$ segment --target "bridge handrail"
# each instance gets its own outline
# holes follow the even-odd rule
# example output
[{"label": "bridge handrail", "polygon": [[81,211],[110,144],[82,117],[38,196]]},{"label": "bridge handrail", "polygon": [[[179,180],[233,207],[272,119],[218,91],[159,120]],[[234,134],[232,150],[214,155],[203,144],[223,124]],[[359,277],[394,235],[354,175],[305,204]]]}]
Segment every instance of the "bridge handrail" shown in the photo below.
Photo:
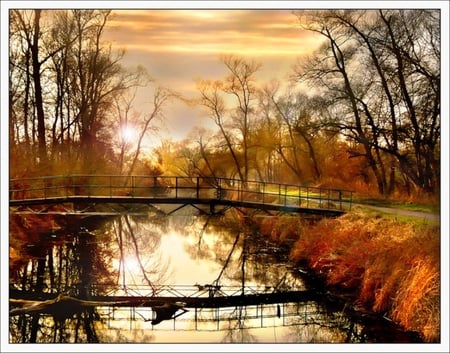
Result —
[{"label": "bridge handrail", "polygon": [[251,180],[243,181],[239,179],[207,177],[166,176],[138,175],[108,175],[72,174],[70,175],[61,175],[10,179],[9,185],[10,201],[41,199],[45,200],[55,198],[80,196],[87,197],[102,197],[153,198],[214,199],[241,202],[249,202],[311,208],[320,208],[344,210],[351,208],[352,198],[352,192],[347,190]]}]

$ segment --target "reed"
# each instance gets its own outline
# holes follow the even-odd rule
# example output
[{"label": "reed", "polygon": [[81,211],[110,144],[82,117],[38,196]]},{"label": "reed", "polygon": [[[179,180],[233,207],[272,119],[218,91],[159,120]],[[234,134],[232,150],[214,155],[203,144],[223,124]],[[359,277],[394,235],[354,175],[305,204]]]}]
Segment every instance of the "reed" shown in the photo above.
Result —
[{"label": "reed", "polygon": [[303,225],[299,238],[291,250],[292,260],[305,262],[316,274],[323,277],[327,284],[353,295],[357,304],[368,310],[384,314],[407,329],[420,332],[426,342],[438,342],[440,338],[440,242],[438,225],[415,222],[406,222],[386,218],[369,216],[360,212],[354,212],[336,219],[324,219],[312,225]]}]

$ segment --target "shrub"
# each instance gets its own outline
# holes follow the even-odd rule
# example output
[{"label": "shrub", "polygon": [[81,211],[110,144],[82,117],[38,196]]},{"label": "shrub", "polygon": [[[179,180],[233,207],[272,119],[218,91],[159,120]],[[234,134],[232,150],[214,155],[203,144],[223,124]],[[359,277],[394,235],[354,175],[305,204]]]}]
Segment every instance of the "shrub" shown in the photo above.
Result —
[{"label": "shrub", "polygon": [[325,279],[327,285],[338,287],[342,290],[354,293],[355,302],[373,311],[385,314],[408,330],[419,331],[427,342],[439,341],[439,320],[440,316],[439,297],[440,292],[439,275],[440,251],[439,228],[435,225],[400,222],[379,217],[369,217],[357,211],[335,219],[325,219],[303,231],[291,252],[292,259],[304,262],[317,274]]}]

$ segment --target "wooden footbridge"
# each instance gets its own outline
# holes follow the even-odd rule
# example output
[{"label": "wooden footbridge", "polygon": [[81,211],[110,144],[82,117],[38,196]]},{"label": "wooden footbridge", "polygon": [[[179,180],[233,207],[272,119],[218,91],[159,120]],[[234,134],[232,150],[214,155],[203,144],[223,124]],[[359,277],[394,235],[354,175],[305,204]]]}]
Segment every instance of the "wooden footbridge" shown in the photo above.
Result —
[{"label": "wooden footbridge", "polygon": [[256,181],[244,181],[236,179],[207,177],[98,175],[62,175],[31,178],[11,179],[9,186],[9,199],[10,213],[37,213],[71,215],[115,215],[123,213],[132,213],[143,214],[142,206],[160,207],[156,205],[172,205],[173,209],[163,211],[170,214],[186,206],[192,206],[204,213],[213,214],[232,208],[240,210],[250,209],[271,212],[298,213],[336,217],[351,209],[352,199],[352,191]]}]

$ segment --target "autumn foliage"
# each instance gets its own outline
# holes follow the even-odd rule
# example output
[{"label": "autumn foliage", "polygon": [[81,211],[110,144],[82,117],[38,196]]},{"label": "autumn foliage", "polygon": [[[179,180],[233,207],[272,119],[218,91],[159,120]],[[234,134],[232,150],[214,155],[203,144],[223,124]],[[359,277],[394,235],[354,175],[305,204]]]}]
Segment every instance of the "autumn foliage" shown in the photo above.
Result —
[{"label": "autumn foliage", "polygon": [[439,342],[440,316],[440,248],[439,229],[437,225],[413,223],[407,223],[380,217],[370,218],[358,212],[354,212],[336,219],[325,219],[313,225],[301,228],[299,238],[292,250],[291,257],[296,261],[305,262],[315,274],[324,279],[327,285],[352,294],[354,298],[354,304],[362,309],[381,313],[402,325],[405,329],[420,332],[426,342]]}]

